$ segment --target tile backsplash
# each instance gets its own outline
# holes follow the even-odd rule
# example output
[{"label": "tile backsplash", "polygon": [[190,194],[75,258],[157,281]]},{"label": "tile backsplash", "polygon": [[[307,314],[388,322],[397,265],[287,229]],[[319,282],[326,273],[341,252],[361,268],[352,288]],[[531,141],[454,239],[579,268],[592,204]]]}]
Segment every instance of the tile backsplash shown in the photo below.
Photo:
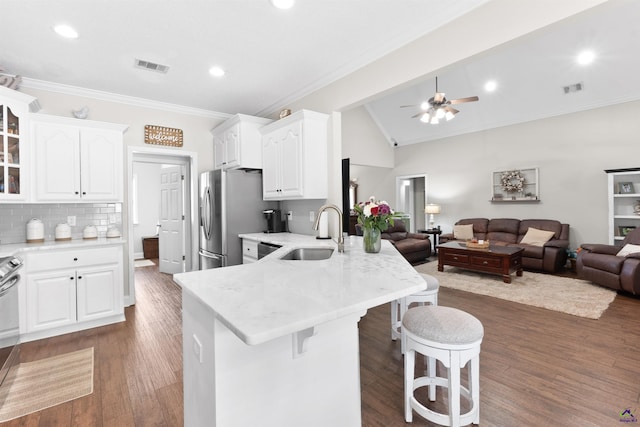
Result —
[{"label": "tile backsplash", "polygon": [[39,218],[44,223],[45,241],[55,240],[55,226],[60,223],[66,223],[69,216],[76,216],[76,225],[71,227],[72,239],[81,239],[84,227],[88,225],[96,225],[99,237],[105,237],[108,225],[114,225],[122,231],[122,203],[66,204],[0,204],[0,244],[21,243],[26,241],[26,223],[33,218]]}]

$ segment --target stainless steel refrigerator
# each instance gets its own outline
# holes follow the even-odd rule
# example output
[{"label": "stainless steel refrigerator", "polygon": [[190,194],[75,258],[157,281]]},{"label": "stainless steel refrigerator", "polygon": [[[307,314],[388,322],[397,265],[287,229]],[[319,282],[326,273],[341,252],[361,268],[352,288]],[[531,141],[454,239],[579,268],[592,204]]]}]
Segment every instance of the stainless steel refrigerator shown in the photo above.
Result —
[{"label": "stainless steel refrigerator", "polygon": [[260,232],[264,231],[266,227],[266,221],[262,213],[264,209],[274,208],[276,202],[265,202],[262,198],[262,176],[261,171],[229,170],[213,170],[201,174],[199,184],[200,202],[200,247],[199,252],[200,270],[242,264],[242,255],[241,240],[237,234]]}]

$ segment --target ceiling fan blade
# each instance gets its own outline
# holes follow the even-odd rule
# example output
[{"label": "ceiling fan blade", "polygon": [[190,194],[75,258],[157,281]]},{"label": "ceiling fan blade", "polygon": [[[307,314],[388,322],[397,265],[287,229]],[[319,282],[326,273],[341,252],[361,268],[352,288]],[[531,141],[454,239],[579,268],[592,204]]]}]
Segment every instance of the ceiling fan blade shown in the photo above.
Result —
[{"label": "ceiling fan blade", "polygon": [[424,112],[420,112],[410,117],[413,119],[414,118],[417,118],[423,115],[424,114],[425,114]]},{"label": "ceiling fan blade", "polygon": [[451,100],[449,100],[449,104],[456,105],[454,104],[459,104],[469,102],[479,101],[479,97],[477,96],[473,96],[471,97],[462,98]]},{"label": "ceiling fan blade", "polygon": [[460,111],[458,110],[447,105],[447,106],[442,107],[445,111],[449,112],[455,115],[456,114]]},{"label": "ceiling fan blade", "polygon": [[433,98],[434,102],[439,103],[443,102],[443,101],[445,98],[445,93],[439,93],[437,91]]},{"label": "ceiling fan blade", "polygon": [[406,108],[413,107],[417,107],[420,105],[402,105],[398,108]]}]

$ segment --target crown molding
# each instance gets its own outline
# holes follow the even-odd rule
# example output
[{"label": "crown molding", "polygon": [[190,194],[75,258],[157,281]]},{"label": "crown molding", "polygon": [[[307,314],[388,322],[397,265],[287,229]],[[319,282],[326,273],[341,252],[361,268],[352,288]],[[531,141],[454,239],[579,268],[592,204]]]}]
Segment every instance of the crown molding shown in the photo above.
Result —
[{"label": "crown molding", "polygon": [[47,91],[77,96],[86,97],[103,101],[119,103],[131,106],[154,109],[194,116],[225,120],[233,116],[231,114],[223,113],[202,109],[184,106],[141,98],[117,94],[74,86],[23,77],[21,86],[27,88]]}]

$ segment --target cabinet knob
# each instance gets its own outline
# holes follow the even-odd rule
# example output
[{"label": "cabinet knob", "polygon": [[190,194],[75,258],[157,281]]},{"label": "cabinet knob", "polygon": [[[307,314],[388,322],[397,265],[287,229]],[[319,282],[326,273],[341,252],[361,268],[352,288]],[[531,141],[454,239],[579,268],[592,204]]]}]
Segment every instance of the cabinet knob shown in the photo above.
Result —
[{"label": "cabinet knob", "polygon": [[73,261],[78,261],[78,258],[76,257],[74,257]]},{"label": "cabinet knob", "polygon": [[70,280],[74,280],[74,277],[70,277]]},{"label": "cabinet knob", "polygon": [[82,276],[78,276],[79,281],[81,278],[82,280]]},{"label": "cabinet knob", "polygon": [[86,192],[82,192],[82,195],[86,195]]},{"label": "cabinet knob", "polygon": [[76,191],[75,194],[78,195],[79,193],[80,192]]}]

